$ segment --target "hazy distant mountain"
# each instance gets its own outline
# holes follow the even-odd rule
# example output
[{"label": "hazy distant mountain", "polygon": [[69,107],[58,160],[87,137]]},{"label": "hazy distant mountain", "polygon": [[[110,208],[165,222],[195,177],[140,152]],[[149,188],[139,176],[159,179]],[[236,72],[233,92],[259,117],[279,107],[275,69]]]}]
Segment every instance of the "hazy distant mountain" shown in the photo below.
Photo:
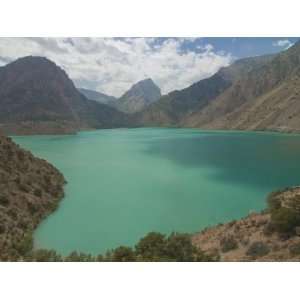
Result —
[{"label": "hazy distant mountain", "polygon": [[28,56],[17,60],[5,66],[0,68],[0,128],[9,133],[18,133],[22,134],[31,133],[53,133],[74,132],[81,128],[107,128],[111,127],[124,126],[127,117],[122,113],[110,107],[88,99],[78,91],[63,69],[44,57],[38,57]]},{"label": "hazy distant mountain", "polygon": [[222,69],[211,77],[203,80],[201,80],[182,90],[172,92],[167,95],[161,97],[160,100],[145,108],[142,112],[138,113],[134,116],[136,123],[145,126],[180,126],[183,119],[187,116],[196,111],[200,111],[218,96],[228,89],[232,84],[236,80],[254,68],[263,64],[271,60],[272,56],[263,56],[244,59],[237,61],[228,67]]},{"label": "hazy distant mountain", "polygon": [[140,111],[152,103],[157,101],[161,96],[161,92],[159,87],[149,78],[144,80],[140,81],[135,84],[125,93],[118,100],[114,102],[113,106],[120,110],[127,113],[132,113]]},{"label": "hazy distant mountain", "polygon": [[118,99],[112,96],[109,96],[103,93],[96,91],[82,88],[78,88],[79,92],[81,93],[87,98],[91,100],[94,100],[101,103],[105,104],[110,105],[112,102],[117,100]]}]

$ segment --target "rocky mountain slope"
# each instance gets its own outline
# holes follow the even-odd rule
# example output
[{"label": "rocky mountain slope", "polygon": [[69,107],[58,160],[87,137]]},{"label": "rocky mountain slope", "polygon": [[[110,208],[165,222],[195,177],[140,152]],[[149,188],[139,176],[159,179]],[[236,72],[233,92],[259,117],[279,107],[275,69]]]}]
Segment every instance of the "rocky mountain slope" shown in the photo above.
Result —
[{"label": "rocky mountain slope", "polygon": [[269,206],[267,212],[257,213],[253,213],[246,217],[238,220],[208,228],[196,234],[192,238],[193,244],[209,255],[219,258],[220,261],[300,261],[300,187],[291,188],[271,194],[268,199]]},{"label": "rocky mountain slope", "polygon": [[83,88],[78,88],[79,92],[84,95],[87,99],[93,100],[103,104],[110,105],[115,101],[118,99],[112,96],[109,96],[103,93],[96,91]]},{"label": "rocky mountain slope", "polygon": [[134,113],[140,111],[152,103],[157,101],[161,97],[161,93],[159,88],[153,81],[149,78],[144,80],[140,81],[135,84],[125,93],[121,97],[111,104],[117,109],[126,113]]},{"label": "rocky mountain slope", "polygon": [[287,50],[275,56],[266,64],[258,66],[238,79],[225,91],[206,107],[187,116],[180,122],[182,126],[216,129],[266,130],[292,131],[294,132],[300,130],[300,57],[300,43],[297,43]]},{"label": "rocky mountain slope", "polygon": [[135,123],[141,126],[190,126],[189,121],[182,122],[192,113],[201,111],[212,102],[220,95],[221,95],[238,79],[257,67],[263,65],[271,60],[273,56],[271,55],[264,56],[242,59],[235,62],[229,66],[221,69],[216,74],[209,78],[205,79],[193,84],[189,87],[182,90],[172,92],[160,98],[160,100],[154,103],[139,113],[135,114]]},{"label": "rocky mountain slope", "polygon": [[66,133],[75,132],[79,129],[84,128],[106,128],[123,126],[126,122],[127,117],[123,114],[108,106],[89,100],[78,91],[66,73],[59,67],[49,60],[43,57],[36,57],[28,56],[17,60],[5,66],[0,68],[0,127],[4,132],[17,134],[36,133]]},{"label": "rocky mountain slope", "polygon": [[36,158],[29,152],[22,149],[9,138],[0,134],[0,260],[17,260],[29,250],[32,248],[32,232],[42,220],[42,219],[55,210],[60,200],[63,196],[63,186],[65,182],[63,175],[54,167],[44,160]]}]

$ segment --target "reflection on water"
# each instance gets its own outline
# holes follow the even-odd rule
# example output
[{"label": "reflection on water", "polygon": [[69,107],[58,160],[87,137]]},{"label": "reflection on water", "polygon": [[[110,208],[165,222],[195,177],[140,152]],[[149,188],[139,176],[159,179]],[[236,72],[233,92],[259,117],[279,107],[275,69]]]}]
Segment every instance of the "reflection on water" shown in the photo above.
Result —
[{"label": "reflection on water", "polygon": [[216,133],[212,132],[210,135],[202,134],[195,136],[191,135],[184,138],[180,135],[169,139],[152,141],[148,143],[147,153],[156,156],[161,156],[174,162],[185,166],[194,168],[205,167],[214,168],[216,172],[212,175],[214,180],[220,180],[222,181],[271,188],[278,187],[283,187],[291,185],[298,185],[300,181],[300,135],[293,135],[241,132],[229,133]]}]

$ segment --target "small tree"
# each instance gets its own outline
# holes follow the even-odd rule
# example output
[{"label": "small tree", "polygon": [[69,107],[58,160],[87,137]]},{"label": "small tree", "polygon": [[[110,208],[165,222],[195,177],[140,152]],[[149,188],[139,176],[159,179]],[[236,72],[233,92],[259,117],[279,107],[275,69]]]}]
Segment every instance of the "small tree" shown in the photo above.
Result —
[{"label": "small tree", "polygon": [[120,246],[113,251],[112,256],[112,260],[118,262],[132,262],[136,260],[135,254],[132,248],[124,246]]},{"label": "small tree", "polygon": [[136,251],[136,254],[141,257],[142,260],[156,260],[165,256],[165,235],[155,232],[150,232],[137,243],[135,247]]}]

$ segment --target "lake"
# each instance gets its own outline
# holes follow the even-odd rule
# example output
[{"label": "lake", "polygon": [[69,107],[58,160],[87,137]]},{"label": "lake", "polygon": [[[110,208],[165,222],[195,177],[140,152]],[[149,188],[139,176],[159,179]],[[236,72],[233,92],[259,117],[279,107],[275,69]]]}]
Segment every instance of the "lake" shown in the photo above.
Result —
[{"label": "lake", "polygon": [[73,250],[97,254],[121,245],[133,245],[148,232],[153,231],[168,233],[173,231],[190,233],[198,231],[208,226],[242,217],[253,211],[258,211],[266,207],[265,199],[268,193],[276,189],[300,184],[300,135],[291,134],[218,131],[202,131],[195,129],[173,129],[144,128],[140,129],[118,129],[81,132],[77,135],[12,137],[16,142],[39,157],[46,159],[62,171],[68,183],[65,187],[66,195],[56,212],[49,216],[35,231],[35,247],[55,249],[62,254],[67,254]]}]

